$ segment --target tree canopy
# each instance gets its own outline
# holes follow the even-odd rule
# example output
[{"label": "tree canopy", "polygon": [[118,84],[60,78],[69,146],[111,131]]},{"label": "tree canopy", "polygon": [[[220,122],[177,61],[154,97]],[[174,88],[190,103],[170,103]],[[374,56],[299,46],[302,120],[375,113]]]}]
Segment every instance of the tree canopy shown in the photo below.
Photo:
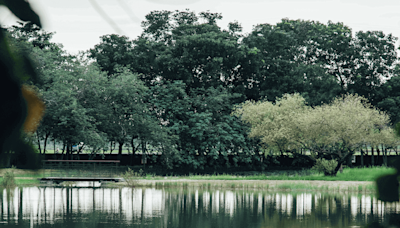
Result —
[{"label": "tree canopy", "polygon": [[[179,11],[151,11],[142,23],[143,31],[140,36],[132,40],[125,36],[110,34],[100,36],[100,42],[85,53],[76,55],[68,54],[61,45],[52,42],[52,34],[44,31],[30,23],[23,23],[5,30],[16,56],[30,56],[38,76],[25,80],[30,89],[38,92],[46,105],[46,112],[34,137],[45,142],[50,139],[63,143],[70,154],[72,146],[84,141],[84,146],[94,154],[117,147],[120,155],[123,146],[130,145],[134,153],[151,151],[160,153],[160,163],[169,168],[188,167],[199,169],[250,165],[255,163],[265,168],[264,151],[260,146],[260,141],[267,150],[295,153],[304,150],[337,159],[343,159],[362,144],[359,131],[364,133],[363,144],[393,143],[386,118],[383,123],[374,123],[373,128],[352,122],[350,118],[376,118],[366,109],[377,110],[368,105],[364,97],[375,106],[388,113],[392,124],[397,123],[396,104],[396,86],[398,75],[396,38],[379,31],[352,32],[351,28],[341,23],[283,19],[275,24],[257,24],[249,34],[243,34],[239,21],[229,23],[226,29],[217,25],[222,18],[220,13],[205,12],[195,13],[189,10]],[[234,107],[243,103],[243,107],[255,106],[250,113],[253,124],[240,121],[248,114],[231,115]],[[339,103],[347,99],[354,107],[347,112],[363,110],[361,116],[345,114],[346,103]],[[318,121],[325,122],[325,126],[320,126]],[[343,134],[333,134],[334,130]]]}]

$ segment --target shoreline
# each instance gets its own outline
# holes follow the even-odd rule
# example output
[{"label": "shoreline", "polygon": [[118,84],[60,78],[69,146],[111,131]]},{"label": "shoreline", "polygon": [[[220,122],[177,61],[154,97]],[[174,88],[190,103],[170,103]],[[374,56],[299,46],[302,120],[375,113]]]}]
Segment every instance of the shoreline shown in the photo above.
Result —
[{"label": "shoreline", "polygon": [[349,186],[362,184],[361,185],[373,184],[375,182],[371,181],[332,181],[310,180],[208,180],[204,179],[200,180],[187,179],[183,178],[175,179],[168,179],[166,178],[161,180],[157,180],[139,179],[138,182],[141,183],[152,183],[173,182],[177,182],[200,183],[204,182],[209,183],[217,183],[226,182],[249,183],[253,183],[276,184],[280,184],[289,183],[294,184],[303,183],[307,183],[311,185],[325,185],[328,183]]},{"label": "shoreline", "polygon": [[[111,188],[120,188],[124,187],[141,188],[152,188],[161,189],[165,188],[174,189],[184,189],[215,190],[226,190],[265,191],[298,192],[311,192],[340,193],[349,193],[372,194],[376,194],[376,183],[372,181],[331,181],[309,180],[195,180],[180,178],[166,179],[157,180],[139,179],[134,179],[127,182],[104,182],[98,187]],[[17,184],[16,187],[77,187],[74,182],[67,181],[60,184],[54,184],[40,183],[37,178],[17,177],[16,180],[21,179],[29,179],[35,182]]]},{"label": "shoreline", "polygon": [[[204,189],[236,189],[234,190],[243,189],[245,190],[250,189],[267,190],[300,191],[316,191],[339,192],[349,192],[372,193],[376,193],[376,184],[372,181],[323,181],[301,180],[200,180],[178,179],[166,179],[162,180],[137,180],[134,187],[178,187],[190,187]],[[130,186],[125,182],[112,184],[109,186]]]},{"label": "shoreline", "polygon": [[[366,168],[364,169],[348,169],[338,177],[321,177],[313,175],[298,176],[296,175],[273,175],[269,176],[263,175],[244,176],[224,175],[207,175],[172,176],[156,176],[152,174],[125,173],[121,173],[117,176],[125,178],[126,182],[103,182],[101,187],[144,187],[167,188],[181,188],[216,189],[233,189],[271,191],[313,191],[336,192],[345,192],[376,193],[376,182],[371,180],[378,176],[394,172],[390,169],[384,168]],[[0,169],[0,175],[10,170],[14,173],[16,185],[20,187],[37,186],[56,186],[61,187],[64,185],[52,185],[40,183],[39,178],[44,176],[48,170],[30,170],[12,169]],[[314,180],[311,178],[326,178],[323,180]],[[68,183],[72,188],[76,183]],[[289,180],[291,178],[297,178],[294,180]],[[365,179],[363,180],[353,180],[355,179]],[[289,178],[284,180],[280,178]]]}]

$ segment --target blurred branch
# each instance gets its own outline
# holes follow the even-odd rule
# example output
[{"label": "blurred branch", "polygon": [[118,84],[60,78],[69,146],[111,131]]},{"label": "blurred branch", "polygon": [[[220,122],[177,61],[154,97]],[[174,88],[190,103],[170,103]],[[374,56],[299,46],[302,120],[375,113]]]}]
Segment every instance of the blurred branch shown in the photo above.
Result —
[{"label": "blurred branch", "polygon": [[139,23],[140,25],[140,21],[141,22],[139,18],[138,19],[130,8],[124,1],[125,0],[117,0],[122,9],[126,12],[134,23]]},{"label": "blurred branch", "polygon": [[124,33],[117,25],[103,10],[97,3],[95,0],[89,0],[89,1],[95,9],[100,15],[116,32],[120,34],[124,34]]}]

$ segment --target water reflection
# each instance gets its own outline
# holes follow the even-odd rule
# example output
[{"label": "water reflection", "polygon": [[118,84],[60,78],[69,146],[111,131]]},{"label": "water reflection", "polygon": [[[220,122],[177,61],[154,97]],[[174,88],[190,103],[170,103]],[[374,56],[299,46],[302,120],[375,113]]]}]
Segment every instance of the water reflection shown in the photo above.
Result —
[{"label": "water reflection", "polygon": [[9,190],[3,190],[0,199],[0,226],[25,227],[47,227],[52,224],[61,227],[70,227],[83,225],[83,227],[205,227],[349,227],[360,226],[372,220],[384,220],[390,213],[400,213],[400,205],[396,203],[384,203],[369,195],[333,195],[318,193],[285,193],[255,192],[220,190],[172,189],[136,188],[65,188],[43,187],[26,187]]}]

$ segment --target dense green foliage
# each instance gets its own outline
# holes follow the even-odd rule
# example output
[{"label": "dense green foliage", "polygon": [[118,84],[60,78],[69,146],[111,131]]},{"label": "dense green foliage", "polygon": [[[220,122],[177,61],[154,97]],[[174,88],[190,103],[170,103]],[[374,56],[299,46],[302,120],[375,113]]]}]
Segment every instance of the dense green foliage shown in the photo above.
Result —
[{"label": "dense green foliage", "polygon": [[[85,53],[74,56],[65,52],[60,44],[51,43],[52,33],[48,33],[29,23],[7,28],[10,44],[21,53],[28,53],[34,61],[38,77],[29,81],[40,94],[46,105],[45,115],[35,135],[37,139],[45,142],[45,151],[48,140],[56,140],[65,146],[60,150],[70,158],[73,145],[84,142],[80,150],[88,151],[94,155],[117,147],[120,155],[124,145],[130,145],[133,153],[142,152],[144,161],[148,152],[162,153],[161,165],[167,168],[189,167],[193,169],[216,168],[243,165],[255,165],[262,169],[270,159],[265,159],[264,151],[276,151],[295,152],[287,147],[291,142],[282,139],[275,145],[264,143],[264,149],[260,148],[261,137],[248,137],[253,130],[237,116],[231,114],[235,106],[249,100],[270,102],[271,107],[279,103],[284,95],[296,93],[304,97],[302,110],[323,110],[322,105],[333,101],[335,97],[346,93],[362,95],[374,105],[389,113],[393,124],[397,122],[396,101],[396,85],[398,72],[395,42],[397,38],[376,31],[358,32],[353,36],[351,29],[341,23],[305,21],[284,19],[275,25],[265,24],[256,25],[251,33],[244,35],[238,22],[230,23],[227,29],[223,29],[216,24],[223,16],[217,13],[204,12],[197,14],[187,11],[152,11],[142,23],[143,33],[137,39],[131,40],[124,36],[112,34],[102,36],[99,43]],[[351,148],[344,141],[332,142],[333,138],[326,136],[331,146]],[[322,146],[303,139],[301,143],[309,150]],[[285,111],[288,115],[280,120],[285,123],[295,107],[288,105]],[[282,133],[286,129],[274,118],[275,131]],[[370,142],[372,146],[382,143],[385,138]],[[299,132],[289,132],[297,137],[303,133]],[[308,128],[304,120],[302,128]],[[346,116],[338,114],[338,119]],[[357,146],[351,145],[352,150]]]},{"label": "dense green foliage", "polygon": [[320,173],[324,173],[325,176],[331,176],[336,174],[335,171],[336,166],[337,168],[338,163],[336,160],[330,159],[332,160],[328,160],[321,158],[320,159],[316,159],[315,166],[312,168],[314,169]]},{"label": "dense green foliage", "polygon": [[128,169],[124,174],[123,172],[122,176],[124,179],[127,185],[131,187],[135,187],[137,184],[137,182],[140,176],[139,173],[133,171],[132,169],[128,168]]},{"label": "dense green foliage", "polygon": [[0,184],[0,186],[4,187],[5,188],[11,188],[16,186],[15,179],[14,170],[12,169],[5,172],[2,178],[3,178]]}]

